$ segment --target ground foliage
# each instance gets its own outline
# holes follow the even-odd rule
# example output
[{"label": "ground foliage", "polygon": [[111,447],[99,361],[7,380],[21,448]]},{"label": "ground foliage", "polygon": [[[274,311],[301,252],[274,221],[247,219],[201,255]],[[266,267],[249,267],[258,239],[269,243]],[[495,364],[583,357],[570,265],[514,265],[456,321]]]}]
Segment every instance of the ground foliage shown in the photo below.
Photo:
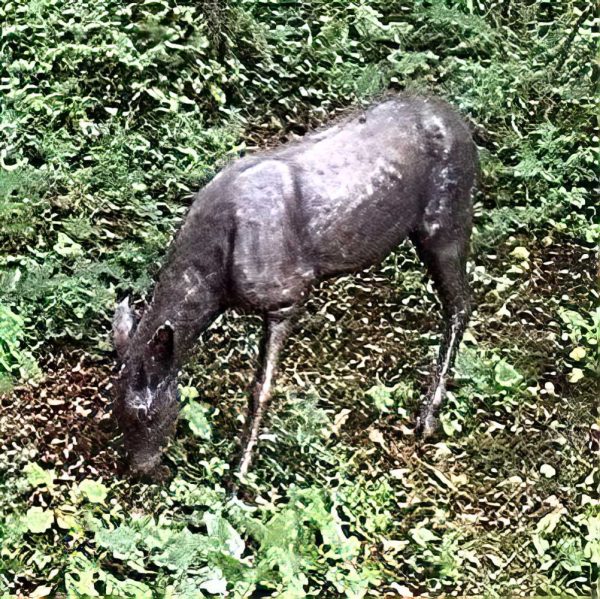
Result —
[{"label": "ground foliage", "polygon": [[[264,0],[218,2],[14,0],[0,6],[0,264],[0,379],[4,394],[0,409],[0,594],[152,597],[254,596],[473,595],[590,594],[598,589],[600,549],[598,381],[600,334],[596,249],[600,232],[593,196],[597,135],[592,7],[587,2],[369,1],[275,2]],[[420,446],[412,437],[412,413],[426,383],[437,340],[436,300],[410,247],[403,247],[376,270],[322,285],[314,294],[284,356],[277,396],[252,479],[239,500],[232,500],[224,489],[253,369],[260,326],[252,317],[231,314],[215,322],[183,379],[185,404],[177,437],[167,455],[175,477],[165,485],[134,484],[125,474],[109,416],[111,357],[106,329],[117,296],[146,297],[167,243],[196,189],[227,161],[265,145],[287,140],[388,89],[432,92],[450,99],[471,121],[483,160],[470,271],[476,306],[443,419],[445,440]]]}]

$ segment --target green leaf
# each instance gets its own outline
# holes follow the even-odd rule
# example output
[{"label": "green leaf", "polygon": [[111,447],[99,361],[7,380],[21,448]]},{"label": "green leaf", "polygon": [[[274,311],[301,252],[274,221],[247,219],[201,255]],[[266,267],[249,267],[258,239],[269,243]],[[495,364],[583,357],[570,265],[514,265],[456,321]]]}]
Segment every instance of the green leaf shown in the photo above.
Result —
[{"label": "green leaf", "polygon": [[532,537],[532,541],[537,552],[539,556],[543,556],[547,552],[550,547],[550,543],[539,533],[534,533]]},{"label": "green leaf", "polygon": [[212,508],[216,508],[222,505],[224,498],[224,490],[219,491],[212,487],[195,484],[177,477],[170,484],[169,490],[174,500],[188,506],[206,506]]},{"label": "green leaf", "polygon": [[195,387],[189,386],[180,386],[179,389],[182,402],[188,400],[193,400],[199,397],[199,392]]},{"label": "green leaf", "polygon": [[568,381],[571,383],[576,383],[585,378],[585,375],[583,370],[579,368],[573,368],[571,372],[569,373],[568,377]]},{"label": "green leaf", "polygon": [[80,494],[92,503],[103,503],[107,496],[108,490],[106,486],[100,482],[89,479],[85,479],[79,483],[78,488]]},{"label": "green leaf", "polygon": [[208,539],[203,535],[192,533],[186,528],[179,532],[171,535],[165,542],[163,551],[159,554],[155,555],[151,558],[156,565],[160,567],[164,567],[177,572],[187,572],[191,566],[197,559],[199,555],[204,554],[209,547]]},{"label": "green leaf", "polygon": [[83,554],[75,553],[70,559],[69,570],[65,575],[65,585],[67,592],[67,597],[77,599],[84,597],[97,597],[101,596],[95,587],[96,580],[103,578],[101,570],[92,562],[86,558]]},{"label": "green leaf", "polygon": [[[181,598],[192,599],[204,599],[206,594],[226,596],[228,595],[227,591],[228,581],[224,578],[223,573],[219,568],[206,567],[199,570],[194,576],[177,581],[173,587],[169,587],[165,596],[168,599],[177,599]],[[245,592],[238,595],[235,591],[231,596],[238,597],[250,597]],[[244,591],[248,590],[248,582],[244,586]]]},{"label": "green leaf", "polygon": [[561,320],[566,324],[573,328],[586,328],[587,322],[585,318],[579,313],[575,311],[571,310],[561,310],[559,313]]},{"label": "green leaf", "polygon": [[382,412],[387,412],[393,407],[395,403],[393,395],[396,387],[388,387],[381,385],[377,385],[372,387],[366,392],[366,396],[373,400],[375,407]]},{"label": "green leaf", "polygon": [[536,527],[537,531],[541,534],[551,534],[554,530],[560,521],[563,515],[564,510],[560,509],[556,509],[549,513],[542,518],[541,518]]},{"label": "green leaf", "polygon": [[510,388],[515,388],[522,381],[523,377],[515,368],[503,359],[501,359],[496,365],[494,369],[494,376],[496,383],[503,387]]},{"label": "green leaf", "polygon": [[440,540],[441,539],[426,527],[418,527],[413,529],[409,532],[414,541],[419,545],[423,547],[427,546],[427,544],[431,542]]},{"label": "green leaf", "polygon": [[204,521],[206,525],[208,534],[212,541],[217,541],[222,548],[223,552],[237,559],[240,559],[245,549],[245,544],[243,540],[236,530],[231,525],[228,521],[219,514],[214,514],[207,512],[204,516]]},{"label": "green leaf", "polygon": [[586,355],[586,351],[585,348],[581,347],[577,346],[579,347],[576,347],[570,352],[569,357],[574,360],[579,361],[584,359]]},{"label": "green leaf", "polygon": [[83,250],[81,245],[75,242],[69,237],[65,234],[58,231],[57,242],[53,247],[54,251],[61,255],[66,257],[71,256],[79,256],[83,254]]},{"label": "green leaf", "polygon": [[25,524],[30,532],[35,533],[43,533],[51,527],[54,521],[54,515],[52,510],[45,510],[40,507],[36,506],[29,509],[23,519],[24,524]]},{"label": "green leaf", "polygon": [[556,471],[554,467],[549,464],[543,464],[540,468],[540,473],[546,477],[547,478],[551,478],[555,476],[556,475]]},{"label": "green leaf", "polygon": [[82,525],[77,518],[74,513],[71,513],[70,506],[60,506],[55,512],[55,516],[57,524],[60,528],[77,532],[83,532],[83,528]]},{"label": "green leaf", "polygon": [[530,253],[528,249],[522,246],[517,246],[512,250],[511,255],[521,260],[528,260]]},{"label": "green leaf", "polygon": [[215,85],[211,83],[209,86],[210,93],[217,102],[222,105],[226,103],[226,97],[225,93],[222,89]]},{"label": "green leaf", "polygon": [[205,440],[210,440],[211,436],[211,427],[206,416],[210,408],[205,405],[191,399],[184,407],[181,413],[182,418],[188,421],[191,431],[197,436]]},{"label": "green leaf", "polygon": [[54,470],[45,470],[37,464],[32,462],[25,465],[23,470],[25,473],[28,481],[33,487],[46,486],[50,489],[53,485],[53,480],[55,475]]},{"label": "green leaf", "polygon": [[589,516],[586,522],[586,525],[588,529],[588,533],[587,537],[589,540],[593,540],[600,541],[600,515],[596,516]]},{"label": "green leaf", "polygon": [[105,584],[106,586],[106,597],[129,597],[135,599],[152,599],[154,596],[150,587],[142,582],[126,579],[122,581],[111,575],[107,575]]},{"label": "green leaf", "polygon": [[597,567],[600,566],[600,516],[589,516],[586,523],[588,530],[586,537],[585,553],[589,558],[591,563],[595,564]]},{"label": "green leaf", "polygon": [[67,595],[69,598],[92,597],[96,597],[100,596],[94,585],[94,571],[73,570],[65,575],[65,586],[67,590]]},{"label": "green leaf", "polygon": [[114,529],[110,530],[103,527],[96,531],[95,538],[97,544],[111,551],[114,557],[120,559],[134,559],[143,555],[137,548],[137,535],[134,529],[126,525],[122,525]]},{"label": "green leaf", "polygon": [[207,569],[201,572],[202,576],[202,581],[199,585],[200,590],[205,590],[208,594],[226,596],[227,594],[227,580],[223,577],[223,573],[218,569]]},{"label": "green leaf", "polygon": [[44,585],[39,586],[30,593],[29,598],[34,599],[51,596],[53,588],[49,586]]}]

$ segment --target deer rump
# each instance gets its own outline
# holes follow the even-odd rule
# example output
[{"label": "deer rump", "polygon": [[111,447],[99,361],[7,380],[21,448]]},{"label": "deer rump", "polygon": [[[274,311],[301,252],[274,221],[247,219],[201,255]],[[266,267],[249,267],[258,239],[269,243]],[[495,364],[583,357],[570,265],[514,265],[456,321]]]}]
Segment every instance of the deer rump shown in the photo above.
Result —
[{"label": "deer rump", "polygon": [[[289,332],[289,325],[316,279],[357,271],[380,261],[409,235],[433,278],[443,307],[444,325],[435,374],[418,421],[418,429],[428,435],[436,430],[436,417],[445,396],[445,382],[470,314],[466,265],[472,217],[472,199],[477,168],[476,149],[467,126],[447,103],[429,98],[394,97],[294,143],[233,162],[199,192],[172,246],[154,291],[153,300],[138,325],[129,308],[120,307],[114,320],[115,344],[123,361],[118,398],[118,416],[134,471],[154,470],[168,434],[162,412],[172,420],[174,397],[163,398],[157,387],[170,387],[194,342],[214,317],[231,306],[263,313],[266,327],[261,363],[243,437],[240,475],[246,475],[273,383],[278,353]],[[140,406],[145,417],[140,425]]]}]

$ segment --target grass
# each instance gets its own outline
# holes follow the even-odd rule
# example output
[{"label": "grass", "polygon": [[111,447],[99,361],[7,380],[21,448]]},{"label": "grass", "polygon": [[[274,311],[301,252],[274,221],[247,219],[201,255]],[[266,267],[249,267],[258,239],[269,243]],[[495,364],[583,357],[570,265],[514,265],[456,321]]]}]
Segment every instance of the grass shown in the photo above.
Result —
[{"label": "grass", "polygon": [[[588,3],[409,2],[402,10],[385,0],[358,2],[176,4],[167,0],[127,6],[108,0],[90,6],[18,1],[0,7],[7,33],[0,38],[0,128],[6,136],[0,159],[0,596],[232,597],[497,596],[592,596],[600,593],[599,346],[596,179],[597,141],[593,19]],[[429,381],[441,323],[435,294],[408,243],[375,269],[321,284],[314,292],[284,352],[277,389],[249,483],[236,501],[226,492],[256,361],[261,324],[255,316],[229,313],[211,325],[182,376],[183,413],[166,457],[174,477],[163,484],[141,484],[128,477],[110,409],[115,362],[106,332],[116,297],[147,298],[167,244],[194,191],[230,159],[299,134],[386,89],[420,91],[445,96],[470,119],[483,161],[469,271],[475,308],[443,414],[443,435],[434,443],[418,443],[413,436],[414,413]]]},{"label": "grass", "polygon": [[[108,414],[108,363],[79,354],[80,366],[73,368],[73,354],[40,387],[18,389],[15,399],[4,402],[0,417],[3,435],[3,496],[12,502],[24,499],[55,516],[49,528],[33,533],[29,515],[10,521],[3,544],[4,572],[10,572],[16,558],[22,569],[3,579],[27,594],[42,586],[62,588],[72,571],[80,577],[95,564],[94,588],[142,583],[158,595],[206,582],[206,564],[217,565],[234,596],[254,596],[261,588],[301,595],[317,588],[331,596],[402,590],[415,595],[589,595],[597,582],[597,464],[587,445],[590,426],[597,418],[597,378],[569,383],[571,341],[564,339],[558,313],[564,305],[578,305],[581,312],[593,304],[593,258],[586,249],[566,239],[548,246],[522,237],[503,244],[494,257],[480,260],[491,276],[475,283],[476,310],[445,416],[447,437],[433,444],[417,444],[412,435],[412,411],[434,350],[435,301],[409,248],[363,275],[323,285],[313,296],[284,357],[277,391],[250,485],[244,489],[243,502],[229,500],[224,489],[245,403],[245,391],[256,363],[255,346],[258,328],[252,319],[231,315],[213,325],[182,383],[198,390],[199,396],[186,400],[206,417],[206,429],[192,429],[185,418],[167,455],[176,477],[164,486],[134,484],[123,471]],[[221,545],[218,559],[195,546],[206,532],[206,514],[222,514],[244,550],[232,570],[223,569]],[[490,288],[520,261],[513,247],[529,247],[528,267],[510,274],[513,284],[490,298]],[[170,550],[169,534],[182,543],[187,531],[195,565],[191,579],[177,574],[192,565]],[[82,481],[102,481],[98,503],[81,493]],[[392,308],[393,317],[372,318],[369,302]],[[148,518],[167,527],[159,535],[143,528]],[[141,538],[134,552],[137,562],[116,543],[132,542]],[[551,286],[568,264],[569,285]],[[404,290],[395,265],[401,260],[409,288]],[[124,538],[101,536],[100,523]],[[373,381],[387,401],[374,401]],[[343,344],[337,330],[353,331]],[[324,534],[339,534],[337,548]],[[47,563],[53,563],[53,576],[48,577]],[[508,377],[499,364],[511,365]]]}]

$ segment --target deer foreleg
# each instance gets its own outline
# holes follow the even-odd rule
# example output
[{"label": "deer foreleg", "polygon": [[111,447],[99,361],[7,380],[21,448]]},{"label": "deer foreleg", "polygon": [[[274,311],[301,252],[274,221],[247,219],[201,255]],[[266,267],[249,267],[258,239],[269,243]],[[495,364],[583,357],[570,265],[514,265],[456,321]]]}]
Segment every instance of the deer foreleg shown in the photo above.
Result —
[{"label": "deer foreleg", "polygon": [[274,380],[279,354],[289,333],[290,325],[290,319],[281,320],[269,315],[266,324],[266,332],[260,371],[252,395],[246,422],[244,434],[242,440],[242,449],[238,472],[242,479],[247,473],[251,464],[254,449],[257,444],[262,420],[266,411],[271,394],[271,388]]}]

